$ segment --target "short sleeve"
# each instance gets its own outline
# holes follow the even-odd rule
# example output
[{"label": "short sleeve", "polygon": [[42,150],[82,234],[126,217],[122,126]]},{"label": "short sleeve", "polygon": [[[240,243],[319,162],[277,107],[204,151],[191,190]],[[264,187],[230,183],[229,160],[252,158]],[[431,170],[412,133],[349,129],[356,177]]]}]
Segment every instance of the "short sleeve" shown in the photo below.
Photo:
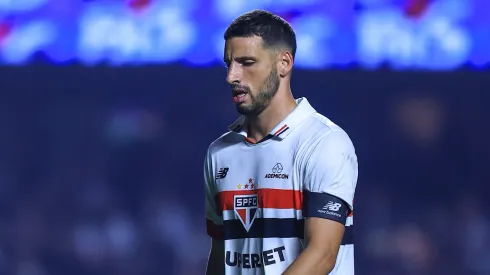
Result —
[{"label": "short sleeve", "polygon": [[306,217],[318,217],[333,220],[345,224],[347,217],[353,210],[353,203],[358,174],[358,163],[354,148],[347,134],[341,131],[332,131],[321,138],[311,149],[306,161],[303,196],[304,197],[303,208],[303,215]]},{"label": "short sleeve", "polygon": [[223,235],[222,225],[223,221],[218,209],[216,202],[216,197],[217,191],[215,183],[215,179],[212,172],[213,171],[211,158],[209,152],[206,155],[204,165],[204,179],[205,187],[204,185],[205,197],[206,226],[208,235],[212,237],[212,238],[221,239]]}]

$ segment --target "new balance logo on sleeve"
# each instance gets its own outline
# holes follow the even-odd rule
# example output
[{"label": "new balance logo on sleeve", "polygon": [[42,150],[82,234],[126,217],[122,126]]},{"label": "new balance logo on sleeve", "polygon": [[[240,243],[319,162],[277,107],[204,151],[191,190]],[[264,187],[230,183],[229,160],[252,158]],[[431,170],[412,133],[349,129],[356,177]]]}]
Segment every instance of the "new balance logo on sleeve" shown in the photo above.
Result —
[{"label": "new balance logo on sleeve", "polygon": [[341,205],[340,203],[335,203],[330,201],[330,202],[327,203],[323,208],[323,210],[337,211],[340,209]]}]

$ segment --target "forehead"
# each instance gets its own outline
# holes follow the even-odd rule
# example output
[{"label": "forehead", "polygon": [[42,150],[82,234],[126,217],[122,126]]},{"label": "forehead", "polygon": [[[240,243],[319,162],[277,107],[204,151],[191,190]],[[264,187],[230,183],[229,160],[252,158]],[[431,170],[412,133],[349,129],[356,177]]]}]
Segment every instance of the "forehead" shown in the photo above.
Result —
[{"label": "forehead", "polygon": [[229,57],[234,56],[232,57],[239,56],[257,56],[265,54],[267,50],[263,46],[263,41],[261,37],[255,36],[250,37],[235,37],[230,39],[226,41],[225,46],[225,56]]}]

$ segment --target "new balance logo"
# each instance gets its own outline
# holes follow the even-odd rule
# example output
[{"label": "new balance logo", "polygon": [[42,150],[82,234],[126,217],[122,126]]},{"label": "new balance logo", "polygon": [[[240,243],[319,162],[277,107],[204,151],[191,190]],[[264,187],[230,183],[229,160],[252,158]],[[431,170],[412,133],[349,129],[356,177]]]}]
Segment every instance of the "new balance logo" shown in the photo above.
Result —
[{"label": "new balance logo", "polygon": [[337,211],[340,209],[341,205],[340,203],[334,203],[330,201],[330,202],[327,203],[323,208],[323,210],[327,210],[336,212]]},{"label": "new balance logo", "polygon": [[216,179],[222,179],[226,177],[229,170],[229,168],[225,167],[227,168],[220,168],[220,169],[217,174]]}]

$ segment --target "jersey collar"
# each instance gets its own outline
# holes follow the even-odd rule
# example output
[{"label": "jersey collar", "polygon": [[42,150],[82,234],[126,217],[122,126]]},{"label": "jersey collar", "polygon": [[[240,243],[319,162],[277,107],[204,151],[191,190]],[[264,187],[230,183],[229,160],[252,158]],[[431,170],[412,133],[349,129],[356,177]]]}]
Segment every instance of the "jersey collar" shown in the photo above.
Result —
[{"label": "jersey collar", "polygon": [[[296,99],[297,106],[285,119],[273,128],[269,135],[270,135],[281,140],[287,136],[299,125],[308,117],[316,111],[309,103],[305,97]],[[246,124],[246,116],[241,116],[231,125],[229,126],[229,130],[245,137],[247,137],[246,127],[244,127]]]}]

